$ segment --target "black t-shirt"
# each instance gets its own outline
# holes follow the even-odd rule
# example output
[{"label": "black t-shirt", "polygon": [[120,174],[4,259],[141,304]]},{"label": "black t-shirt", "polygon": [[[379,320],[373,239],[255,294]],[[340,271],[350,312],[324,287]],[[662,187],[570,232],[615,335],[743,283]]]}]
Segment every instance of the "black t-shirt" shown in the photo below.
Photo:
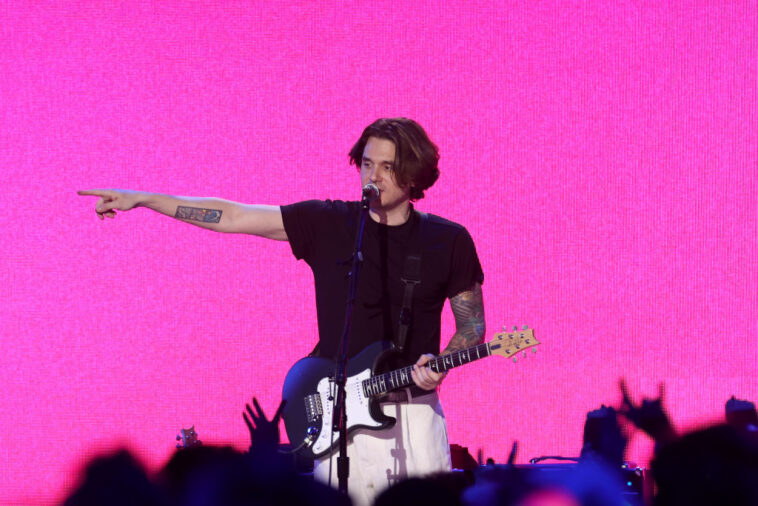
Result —
[{"label": "black t-shirt", "polygon": [[[336,358],[344,323],[349,274],[361,203],[355,202],[313,200],[280,207],[284,225],[294,256],[298,259],[304,259],[312,269],[314,276],[320,341],[317,347],[317,356]],[[413,318],[406,342],[405,363],[413,363],[424,353],[438,354],[440,350],[440,317],[445,300],[471,288],[475,282],[483,283],[483,274],[472,239],[463,226],[433,215],[428,215],[423,227],[421,246],[421,283],[415,287],[412,308]],[[385,339],[395,341],[398,330],[398,319],[403,300],[404,284],[401,279],[412,236],[418,233],[419,214],[414,212],[405,224],[397,226],[382,225],[367,217],[362,249],[364,260],[360,271],[348,353],[353,356],[374,342]]]}]

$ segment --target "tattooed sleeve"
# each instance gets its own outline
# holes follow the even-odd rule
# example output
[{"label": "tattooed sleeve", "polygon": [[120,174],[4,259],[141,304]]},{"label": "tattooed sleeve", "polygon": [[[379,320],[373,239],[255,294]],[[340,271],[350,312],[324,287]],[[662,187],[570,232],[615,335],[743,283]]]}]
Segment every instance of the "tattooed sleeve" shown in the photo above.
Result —
[{"label": "tattooed sleeve", "polygon": [[450,303],[456,324],[456,331],[443,353],[449,353],[479,344],[483,342],[485,331],[485,324],[481,285],[476,282],[471,289],[463,292],[451,298]]},{"label": "tattooed sleeve", "polygon": [[175,215],[176,218],[202,222],[207,223],[219,223],[222,214],[221,210],[197,208],[192,207],[178,206]]}]

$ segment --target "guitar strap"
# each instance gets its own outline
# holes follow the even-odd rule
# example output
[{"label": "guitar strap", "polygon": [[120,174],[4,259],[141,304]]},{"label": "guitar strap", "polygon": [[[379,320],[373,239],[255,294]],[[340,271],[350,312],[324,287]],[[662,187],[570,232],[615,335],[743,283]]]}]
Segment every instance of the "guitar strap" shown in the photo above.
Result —
[{"label": "guitar strap", "polygon": [[427,214],[423,212],[417,211],[418,219],[416,229],[411,238],[405,262],[404,271],[401,278],[404,284],[404,292],[402,306],[400,313],[396,347],[398,351],[402,353],[405,349],[409,327],[412,321],[412,311],[413,293],[416,285],[420,284],[421,262],[422,241],[424,234],[425,224],[428,218]]}]

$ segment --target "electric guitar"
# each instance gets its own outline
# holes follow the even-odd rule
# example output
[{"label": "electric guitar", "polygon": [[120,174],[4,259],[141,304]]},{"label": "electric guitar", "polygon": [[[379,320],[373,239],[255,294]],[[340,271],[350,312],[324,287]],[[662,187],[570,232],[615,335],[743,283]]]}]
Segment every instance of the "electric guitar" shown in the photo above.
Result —
[{"label": "electric guitar", "polygon": [[[316,357],[306,357],[295,363],[286,376],[283,388],[283,398],[286,402],[282,414],[287,434],[295,452],[300,452],[304,457],[317,458],[325,455],[337,447],[339,435],[331,429],[336,391],[334,378],[335,360]],[[380,374],[382,361],[394,350],[386,341],[373,343],[348,361],[346,389],[347,434],[357,429],[381,430],[395,424],[395,419],[384,415],[379,405],[381,396],[391,391],[414,385],[411,375],[412,365]],[[442,372],[493,355],[498,355],[510,358],[521,352],[540,344],[534,337],[532,329],[514,330],[496,334],[491,341],[432,359],[427,364],[434,372]]]}]

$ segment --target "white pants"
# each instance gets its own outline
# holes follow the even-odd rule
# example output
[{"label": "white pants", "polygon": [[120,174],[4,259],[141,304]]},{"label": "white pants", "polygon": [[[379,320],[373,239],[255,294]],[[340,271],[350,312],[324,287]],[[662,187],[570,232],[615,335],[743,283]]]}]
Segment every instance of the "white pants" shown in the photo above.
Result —
[{"label": "white pants", "polygon": [[[378,431],[361,429],[352,433],[347,446],[350,465],[348,491],[355,506],[370,506],[378,494],[388,487],[408,477],[424,475],[451,470],[451,459],[444,416],[436,391],[413,399],[406,403],[391,403],[381,405],[385,414],[397,419],[395,425],[389,429]],[[314,477],[321,482],[329,483],[331,461],[331,486],[338,487],[336,451],[332,456],[316,460],[314,468]]]}]

